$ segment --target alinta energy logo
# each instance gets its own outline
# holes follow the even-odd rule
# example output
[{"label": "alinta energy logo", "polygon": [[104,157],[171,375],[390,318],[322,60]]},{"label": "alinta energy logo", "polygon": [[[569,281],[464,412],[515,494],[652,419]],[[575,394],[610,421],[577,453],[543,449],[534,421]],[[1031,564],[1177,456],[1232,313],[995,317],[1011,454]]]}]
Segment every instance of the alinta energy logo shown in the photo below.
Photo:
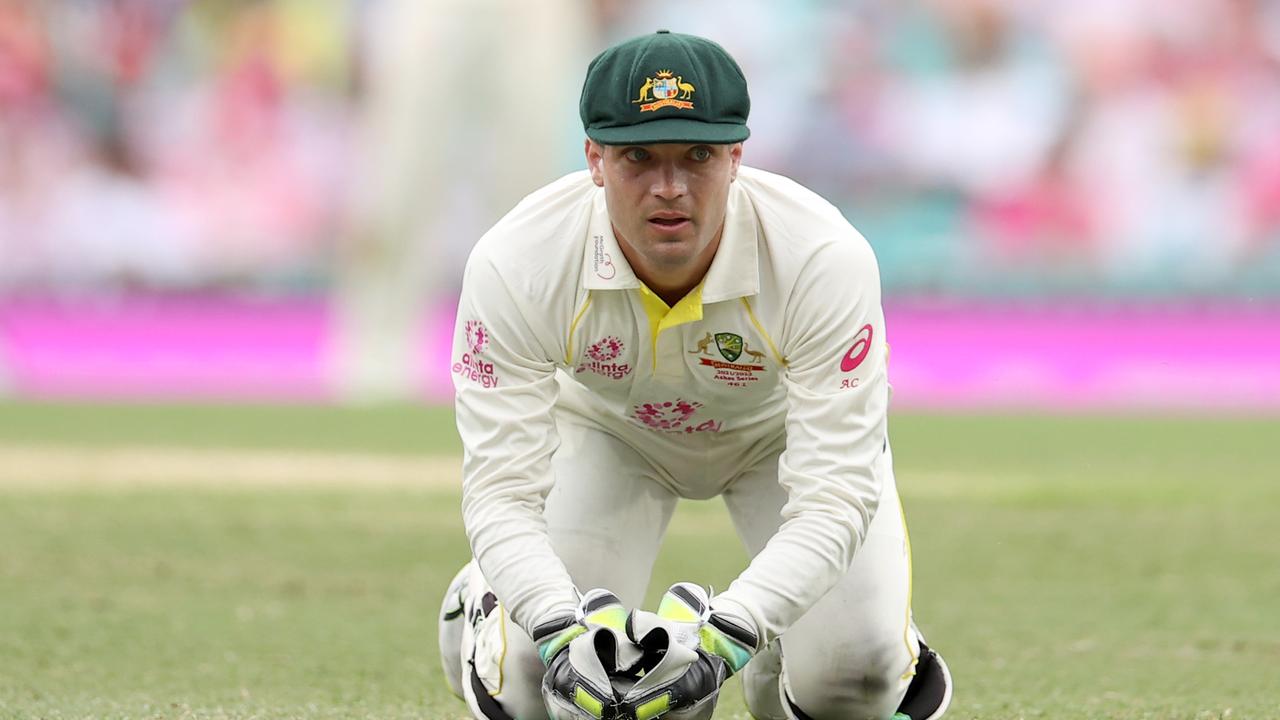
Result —
[{"label": "alinta energy logo", "polygon": [[623,341],[615,336],[606,336],[587,348],[585,362],[577,367],[576,373],[589,372],[616,380],[621,380],[631,373],[633,367],[628,363],[615,362],[626,348]]},{"label": "alinta energy logo", "polygon": [[490,334],[486,327],[479,320],[467,320],[464,325],[464,340],[467,351],[462,354],[461,359],[452,366],[452,372],[485,388],[498,387],[499,380],[495,373],[493,363],[485,361],[482,356],[490,344]]}]

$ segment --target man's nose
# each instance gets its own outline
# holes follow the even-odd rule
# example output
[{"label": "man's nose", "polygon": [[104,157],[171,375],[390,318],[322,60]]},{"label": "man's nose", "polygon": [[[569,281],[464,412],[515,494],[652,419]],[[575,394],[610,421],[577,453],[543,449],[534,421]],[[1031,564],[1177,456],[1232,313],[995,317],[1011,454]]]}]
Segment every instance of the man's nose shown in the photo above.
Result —
[{"label": "man's nose", "polygon": [[687,184],[683,172],[677,167],[673,165],[665,165],[659,169],[652,190],[654,195],[664,200],[672,200],[680,198],[687,193]]}]

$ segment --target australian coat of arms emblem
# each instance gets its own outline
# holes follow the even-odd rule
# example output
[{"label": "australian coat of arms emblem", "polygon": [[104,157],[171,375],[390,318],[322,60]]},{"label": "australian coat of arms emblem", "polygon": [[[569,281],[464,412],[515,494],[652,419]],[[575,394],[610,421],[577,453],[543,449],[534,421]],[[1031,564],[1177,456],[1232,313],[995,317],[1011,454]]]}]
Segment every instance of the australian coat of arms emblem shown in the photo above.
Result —
[{"label": "australian coat of arms emblem", "polygon": [[631,102],[640,104],[640,112],[654,111],[666,107],[681,109],[694,109],[692,97],[696,89],[692,84],[684,81],[683,76],[676,75],[670,70],[660,70],[652,77],[647,77],[639,92],[639,97]]}]

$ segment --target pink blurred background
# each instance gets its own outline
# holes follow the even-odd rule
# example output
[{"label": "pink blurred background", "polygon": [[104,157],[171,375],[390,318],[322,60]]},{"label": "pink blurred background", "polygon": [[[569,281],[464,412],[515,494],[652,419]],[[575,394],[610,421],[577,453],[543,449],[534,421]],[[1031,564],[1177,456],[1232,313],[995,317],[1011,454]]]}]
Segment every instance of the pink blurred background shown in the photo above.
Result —
[{"label": "pink blurred background", "polygon": [[449,401],[448,336],[461,267],[472,244],[522,193],[582,165],[574,101],[587,60],[610,42],[661,27],[711,36],[738,57],[752,85],[753,110],[746,162],[794,177],[830,198],[869,239],[882,263],[896,404],[919,409],[1280,411],[1280,3],[1244,0],[1155,0],[849,2],[554,2],[534,10],[501,0],[466,3],[420,0],[0,0],[0,398],[329,402],[371,399]]}]

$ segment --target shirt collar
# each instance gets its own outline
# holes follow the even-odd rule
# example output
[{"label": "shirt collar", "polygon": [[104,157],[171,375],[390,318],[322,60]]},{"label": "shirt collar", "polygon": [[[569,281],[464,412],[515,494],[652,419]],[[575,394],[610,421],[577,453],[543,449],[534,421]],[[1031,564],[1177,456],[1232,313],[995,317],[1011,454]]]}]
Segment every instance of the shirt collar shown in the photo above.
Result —
[{"label": "shirt collar", "polygon": [[584,285],[588,290],[611,289],[628,289],[640,287],[641,283],[628,263],[619,246],[609,219],[603,191],[597,190],[594,198],[591,218],[588,224],[588,235],[585,250],[583,273]]},{"label": "shirt collar", "polygon": [[703,283],[702,299],[704,304],[758,294],[760,286],[758,256],[758,227],[756,214],[749,198],[738,182],[733,182],[730,187],[724,231],[718,248]]},{"label": "shirt collar", "polygon": [[[705,304],[759,293],[758,227],[754,209],[745,191],[735,182],[730,185],[724,232],[715,256],[702,284],[702,300]],[[585,288],[590,290],[639,288],[642,284],[623,255],[609,220],[603,192],[597,192],[594,199],[584,256],[583,276]]]}]

